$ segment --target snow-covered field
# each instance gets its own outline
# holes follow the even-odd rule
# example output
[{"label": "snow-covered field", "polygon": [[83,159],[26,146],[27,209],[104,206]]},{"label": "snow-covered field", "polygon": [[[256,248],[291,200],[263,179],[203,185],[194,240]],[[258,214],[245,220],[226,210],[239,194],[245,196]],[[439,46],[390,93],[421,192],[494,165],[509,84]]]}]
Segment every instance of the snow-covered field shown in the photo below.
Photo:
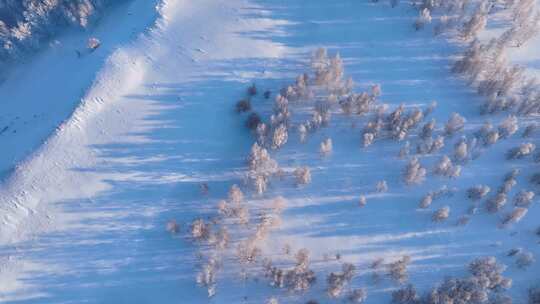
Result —
[{"label": "snow-covered field", "polygon": [[[512,297],[515,303],[527,303],[528,289],[539,283],[540,261],[521,269],[516,262],[525,251],[540,259],[539,207],[535,196],[523,220],[502,228],[503,217],[514,208],[514,197],[523,190],[536,192],[538,185],[529,182],[538,165],[531,156],[507,160],[507,151],[524,143],[538,144],[538,130],[528,138],[521,138],[526,126],[537,121],[534,115],[519,117],[519,131],[492,145],[473,147],[472,139],[487,120],[497,129],[511,112],[480,115],[485,97],[450,69],[466,46],[449,33],[434,37],[431,23],[418,32],[412,27],[419,12],[404,1],[392,9],[387,1],[182,0],[134,0],[111,10],[90,33],[66,33],[23,65],[17,66],[0,86],[1,126],[9,126],[0,136],[3,146],[0,168],[4,180],[0,186],[0,302],[15,303],[265,303],[273,296],[281,303],[335,303],[345,301],[352,290],[363,288],[367,295],[366,303],[391,303],[392,292],[410,282],[423,295],[448,277],[467,278],[470,261],[491,255],[507,267],[503,275],[513,280],[512,287],[501,293]],[[354,80],[353,92],[360,93],[379,83],[381,90],[376,105],[388,104],[387,115],[403,104],[406,114],[417,108],[425,111],[435,100],[438,106],[400,141],[382,135],[363,148],[363,134],[367,122],[378,116],[374,105],[366,115],[347,115],[334,103],[329,124],[310,133],[302,144],[298,127],[313,114],[313,100],[289,101],[290,116],[288,142],[280,149],[267,149],[283,170],[272,176],[264,194],[258,194],[246,180],[248,155],[256,137],[244,126],[248,115],[235,113],[235,103],[246,97],[247,88],[254,83],[258,92],[251,100],[252,107],[268,123],[277,93],[306,71],[313,77],[310,58],[317,48],[326,47],[330,56],[340,53],[346,75]],[[271,286],[263,267],[268,260],[289,270],[295,265],[294,253],[307,248],[316,282],[304,293]],[[436,119],[433,137],[443,136],[446,144],[440,150],[417,155],[427,174],[422,184],[408,185],[403,181],[403,171],[415,152],[423,124]],[[263,215],[278,196],[285,200],[279,221],[255,241],[259,255],[244,263],[238,262],[237,247],[262,227],[262,220],[279,214]],[[252,217],[246,225],[218,215],[218,205],[234,183],[240,186],[245,198],[241,203]],[[198,218],[229,231],[231,243],[224,249],[190,237],[191,223]],[[526,75],[538,74],[538,36],[518,49],[510,49],[510,61],[526,65]],[[340,271],[343,263],[353,263],[356,273],[336,300],[327,296],[327,275]],[[520,171],[503,207],[496,213],[486,212],[486,201],[493,198],[512,168]],[[436,175],[433,169],[444,154],[462,167],[460,177],[452,178]],[[388,276],[389,268],[405,256],[410,257],[407,279],[400,283]],[[453,112],[466,118],[465,128],[452,136],[444,135],[444,126]],[[480,38],[484,40],[501,32],[505,16],[503,12],[489,20]],[[217,274],[206,287],[196,283],[197,273],[209,266],[208,261],[218,261]],[[74,54],[91,37],[99,37],[103,46],[80,59]],[[311,168],[311,183],[297,187],[293,171],[302,165]],[[490,186],[491,192],[476,202],[467,197],[467,190],[474,185]],[[449,188],[427,208],[418,207],[425,194]],[[468,155],[461,161],[455,159],[455,145],[465,138]],[[449,217],[439,222],[431,220],[435,211],[449,206]],[[321,156],[319,144],[331,137],[333,152]],[[179,224],[179,233],[166,232],[166,224],[173,219]],[[327,100],[327,91],[313,85],[316,98]],[[410,155],[397,157],[407,141],[411,144]],[[386,181],[388,191],[377,191],[377,182]],[[510,249],[522,248],[516,256],[508,256]],[[372,264],[382,258],[380,267]]]}]

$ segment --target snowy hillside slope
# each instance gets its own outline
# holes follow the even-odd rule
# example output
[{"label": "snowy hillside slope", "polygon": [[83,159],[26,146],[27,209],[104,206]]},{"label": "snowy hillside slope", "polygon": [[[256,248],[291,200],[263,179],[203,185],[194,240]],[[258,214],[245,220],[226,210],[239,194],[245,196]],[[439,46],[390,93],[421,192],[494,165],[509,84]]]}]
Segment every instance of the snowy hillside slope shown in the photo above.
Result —
[{"label": "snowy hillside slope", "polygon": [[[466,277],[468,263],[479,257],[492,256],[508,267],[503,274],[514,281],[507,293],[518,303],[526,303],[527,289],[538,282],[538,261],[523,270],[507,252],[518,247],[539,257],[537,229],[539,214],[536,198],[522,221],[505,228],[499,226],[505,213],[512,210],[517,192],[537,189],[529,180],[536,167],[531,155],[518,159],[506,160],[507,151],[525,142],[538,143],[538,132],[526,139],[521,137],[524,127],[536,118],[520,118],[518,132],[490,146],[479,145],[462,164],[460,177],[450,178],[434,174],[435,163],[445,154],[453,158],[455,146],[463,135],[470,141],[487,119],[498,129],[509,113],[481,116],[479,108],[483,100],[469,84],[449,70],[463,46],[412,28],[418,12],[404,3],[393,9],[384,1],[284,1],[280,0],[236,1],[163,1],[159,19],[148,33],[113,53],[73,116],[28,160],[20,165],[2,190],[4,220],[1,227],[0,299],[7,302],[28,303],[264,303],[273,296],[282,303],[305,303],[312,298],[320,303],[342,302],[353,289],[362,288],[368,293],[366,303],[390,303],[393,291],[402,286],[387,275],[392,264],[409,255],[408,280],[423,294],[448,276]],[[265,193],[259,196],[246,181],[246,159],[255,138],[244,126],[248,115],[234,113],[235,102],[246,97],[246,88],[254,82],[259,91],[251,100],[252,107],[268,122],[278,90],[294,82],[297,75],[311,71],[309,59],[313,51],[322,45],[343,58],[345,73],[355,79],[354,92],[369,91],[375,83],[383,88],[376,104],[387,104],[389,114],[403,103],[406,111],[428,108],[435,99],[438,105],[420,126],[434,117],[437,123],[433,135],[445,137],[445,146],[437,151],[418,156],[428,175],[421,185],[405,185],[402,175],[409,159],[397,157],[406,140],[411,144],[411,155],[420,141],[417,127],[402,142],[383,136],[367,147],[362,146],[363,129],[377,111],[362,116],[347,115],[334,103],[328,125],[308,134],[306,143],[300,143],[299,124],[311,117],[314,101],[290,101],[290,125],[287,144],[270,154],[284,171],[271,178]],[[294,266],[294,253],[307,248],[317,281],[307,292],[293,292],[270,286],[270,278],[264,277],[264,257],[285,270]],[[264,223],[270,204],[281,195],[285,201],[279,225],[262,233],[267,237],[257,241],[258,256],[239,264],[237,248]],[[234,183],[244,191],[244,205],[252,217],[246,226],[218,215],[218,205]],[[220,251],[215,244],[195,241],[189,236],[191,223],[198,218],[230,231],[230,246]],[[503,177],[514,167],[521,170],[502,210],[492,215],[484,207],[503,182]],[[336,300],[327,296],[327,274],[340,271],[344,262],[354,264],[357,273]],[[210,260],[218,260],[219,269],[207,286],[214,295],[209,300],[206,288],[196,288],[196,275]],[[454,111],[466,118],[465,128],[452,136],[444,135],[444,125]],[[301,166],[311,167],[311,183],[297,187],[292,171]],[[467,197],[467,188],[486,184],[492,191],[476,203]],[[421,209],[418,204],[427,193],[446,187],[453,190]],[[450,217],[439,222],[432,221],[434,211],[449,205]],[[333,152],[321,156],[319,144],[331,137]],[[165,224],[172,218],[179,224],[179,233],[166,233]],[[377,191],[377,182],[387,181],[388,191]],[[455,225],[468,215],[468,225]],[[326,99],[325,91],[317,89],[318,97]],[[372,263],[384,257],[377,268]],[[361,195],[367,203],[360,207]],[[270,99],[262,96],[269,89]]]}]

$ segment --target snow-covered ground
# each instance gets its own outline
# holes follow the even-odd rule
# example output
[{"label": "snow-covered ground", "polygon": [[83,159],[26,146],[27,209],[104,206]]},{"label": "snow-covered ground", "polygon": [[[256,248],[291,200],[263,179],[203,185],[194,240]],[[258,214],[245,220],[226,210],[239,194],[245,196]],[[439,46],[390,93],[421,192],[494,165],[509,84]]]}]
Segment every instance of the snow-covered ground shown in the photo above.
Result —
[{"label": "snow-covered ground", "polygon": [[[391,262],[410,254],[409,281],[425,292],[448,275],[465,277],[467,264],[477,257],[492,255],[509,267],[505,273],[515,282],[509,293],[516,303],[525,303],[527,289],[538,281],[539,262],[524,270],[515,267],[515,258],[505,256],[511,248],[521,247],[540,257],[536,232],[540,212],[535,201],[523,221],[507,229],[499,229],[500,216],[511,209],[513,195],[522,189],[535,190],[528,180],[534,171],[532,159],[505,160],[505,151],[524,142],[519,133],[483,151],[478,158],[463,165],[461,177],[453,180],[432,175],[433,164],[444,154],[451,154],[460,134],[448,139],[443,150],[420,159],[429,171],[427,181],[419,186],[405,186],[400,177],[407,161],[396,157],[403,144],[385,138],[366,148],[361,148],[361,133],[367,118],[346,117],[336,109],[329,126],[309,136],[306,144],[300,144],[297,132],[291,131],[287,145],[271,155],[286,169],[310,165],[313,183],[297,188],[290,177],[272,183],[262,198],[243,186],[249,204],[255,207],[280,194],[288,201],[280,227],[272,231],[262,246],[264,255],[283,260],[282,248],[288,243],[293,251],[308,248],[318,281],[307,294],[290,293],[269,286],[265,278],[254,279],[257,270],[250,270],[247,281],[240,279],[241,267],[227,255],[217,281],[217,293],[210,301],[204,288],[196,288],[195,275],[199,268],[198,247],[187,236],[188,224],[196,218],[216,215],[216,203],[225,197],[231,184],[243,185],[246,157],[255,138],[244,127],[245,115],[234,114],[234,103],[244,97],[246,87],[254,82],[261,93],[268,89],[274,94],[308,69],[310,53],[318,47],[327,47],[332,55],[338,50],[359,93],[375,83],[382,86],[381,102],[393,109],[400,105],[426,107],[435,99],[439,105],[431,116],[437,120],[437,133],[452,112],[458,112],[468,120],[463,134],[469,137],[488,119],[496,126],[506,115],[480,116],[478,109],[483,98],[449,70],[460,47],[426,31],[416,32],[411,25],[418,13],[404,3],[393,10],[386,2],[357,1],[209,0],[192,1],[168,0],[159,3],[156,15],[155,2],[138,0],[115,10],[89,35],[69,34],[59,38],[59,42],[16,71],[0,86],[0,99],[8,104],[0,122],[10,127],[0,136],[4,149],[0,167],[7,179],[0,187],[0,302],[28,303],[262,303],[272,295],[284,303],[304,303],[311,298],[327,304],[325,275],[338,270],[342,261],[354,263],[359,271],[348,288],[366,288],[369,303],[388,303],[397,284],[386,278],[375,284],[369,265],[380,256]],[[523,170],[504,210],[494,216],[481,209],[465,227],[454,224],[472,206],[465,189],[483,183],[495,190],[512,167]],[[422,196],[445,185],[459,189],[452,197],[437,199],[428,210],[417,208]],[[83,46],[89,36],[98,36],[104,45],[93,54],[78,59],[74,50]],[[446,205],[451,207],[450,219],[441,223],[431,222],[432,211]],[[256,110],[267,114],[274,103],[257,95],[252,102]],[[318,144],[329,136],[333,141],[333,154],[322,159]],[[180,223],[181,233],[173,237],[163,228],[170,218]],[[294,124],[306,107],[290,104]],[[375,194],[375,184],[386,179],[389,191]],[[201,195],[199,184],[208,183],[209,195]],[[358,207],[359,195],[367,196],[367,206]],[[519,57],[534,69],[530,56]],[[340,254],[340,262],[326,258]],[[414,149],[416,134],[409,139]],[[537,135],[528,140],[537,144]]]}]

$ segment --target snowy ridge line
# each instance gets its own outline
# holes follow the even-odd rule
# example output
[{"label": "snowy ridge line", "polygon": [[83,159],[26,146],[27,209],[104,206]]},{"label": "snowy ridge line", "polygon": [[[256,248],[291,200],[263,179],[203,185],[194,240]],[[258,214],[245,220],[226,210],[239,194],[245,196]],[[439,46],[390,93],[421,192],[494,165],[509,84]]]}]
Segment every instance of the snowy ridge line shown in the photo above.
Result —
[{"label": "snowy ridge line", "polygon": [[[158,35],[161,27],[161,16],[156,20],[148,33],[142,33],[131,43],[117,50],[109,57],[93,83],[86,91],[85,95],[70,117],[60,124],[54,132],[37,150],[32,153],[23,161],[17,165],[12,173],[0,187],[0,208],[1,212],[0,225],[0,243],[13,241],[27,232],[22,230],[46,229],[49,221],[48,215],[38,214],[39,205],[47,194],[50,183],[62,184],[62,180],[56,180],[57,177],[67,179],[61,172],[77,164],[80,158],[92,159],[91,152],[87,152],[83,157],[81,151],[68,151],[63,149],[67,144],[76,140],[85,140],[84,130],[86,123],[93,118],[108,105],[108,100],[114,99],[127,92],[142,81],[148,63],[146,57],[137,49],[133,47],[136,43],[150,44],[150,36]],[[21,230],[19,226],[29,216],[33,216],[31,223],[26,223],[25,228]],[[55,159],[47,159],[49,155]],[[52,197],[63,195],[59,193]],[[48,154],[47,151],[56,151]]]}]

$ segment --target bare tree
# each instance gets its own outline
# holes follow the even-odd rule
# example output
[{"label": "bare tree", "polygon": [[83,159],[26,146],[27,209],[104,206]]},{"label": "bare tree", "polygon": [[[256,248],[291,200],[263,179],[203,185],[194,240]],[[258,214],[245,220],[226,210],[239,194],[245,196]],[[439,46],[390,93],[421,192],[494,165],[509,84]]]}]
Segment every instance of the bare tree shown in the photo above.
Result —
[{"label": "bare tree", "polygon": [[535,195],[532,191],[521,190],[514,198],[514,205],[518,207],[529,207]]},{"label": "bare tree", "polygon": [[397,304],[418,304],[420,299],[415,288],[412,284],[409,284],[404,287],[396,290],[392,292],[392,303]]},{"label": "bare tree", "polygon": [[409,162],[406,167],[403,176],[404,181],[407,185],[420,184],[424,181],[426,174],[426,168],[422,167],[418,159],[419,158],[413,157]]},{"label": "bare tree", "polygon": [[415,29],[418,30],[422,29],[426,24],[431,23],[432,19],[430,11],[428,8],[425,8],[420,11],[419,15],[416,20],[414,24]]},{"label": "bare tree", "polygon": [[303,167],[298,167],[294,172],[294,174],[296,178],[296,184],[298,185],[302,185],[309,184],[311,181],[311,172],[309,167],[305,166]]},{"label": "bare tree", "polygon": [[524,143],[517,147],[513,148],[508,151],[507,154],[507,159],[520,159],[526,156],[531,154],[535,149],[535,145],[531,143]]},{"label": "bare tree", "polygon": [[408,279],[408,272],[407,268],[411,262],[411,257],[406,255],[401,258],[401,259],[389,264],[388,267],[388,273],[391,278],[400,284],[401,284],[405,283]]},{"label": "bare tree", "polygon": [[[359,288],[351,291],[348,297],[349,302],[354,303],[364,303],[367,298],[367,291],[363,288]],[[398,1],[396,0],[391,0],[394,1]]]},{"label": "bare tree", "polygon": [[333,147],[331,138],[328,138],[321,142],[319,151],[321,155],[326,156],[330,155],[332,153]]},{"label": "bare tree", "polygon": [[465,122],[466,122],[465,118],[464,118],[457,113],[452,113],[449,119],[445,125],[445,134],[449,136],[451,136],[457,132],[463,130]]},{"label": "bare tree", "polygon": [[432,218],[433,221],[436,222],[441,222],[447,219],[449,219],[448,218],[450,214],[450,207],[448,206],[444,206],[433,213]]},{"label": "bare tree", "polygon": [[494,197],[487,200],[486,205],[488,212],[494,213],[499,211],[506,203],[507,201],[507,197],[505,193],[499,193],[494,196]]},{"label": "bare tree", "polygon": [[473,187],[472,187],[467,190],[467,194],[468,198],[474,201],[480,200],[490,192],[490,187],[489,187],[485,185],[477,185]]},{"label": "bare tree", "polygon": [[502,222],[502,226],[507,226],[511,224],[519,222],[527,213],[529,209],[521,207],[515,207],[513,211],[506,215]]},{"label": "bare tree", "polygon": [[386,181],[384,180],[380,181],[378,181],[376,185],[376,192],[380,193],[384,193],[388,191],[388,186]]},{"label": "bare tree", "polygon": [[454,165],[448,156],[444,155],[435,166],[434,171],[435,174],[451,178],[459,177],[461,172],[461,166],[457,165]]}]

